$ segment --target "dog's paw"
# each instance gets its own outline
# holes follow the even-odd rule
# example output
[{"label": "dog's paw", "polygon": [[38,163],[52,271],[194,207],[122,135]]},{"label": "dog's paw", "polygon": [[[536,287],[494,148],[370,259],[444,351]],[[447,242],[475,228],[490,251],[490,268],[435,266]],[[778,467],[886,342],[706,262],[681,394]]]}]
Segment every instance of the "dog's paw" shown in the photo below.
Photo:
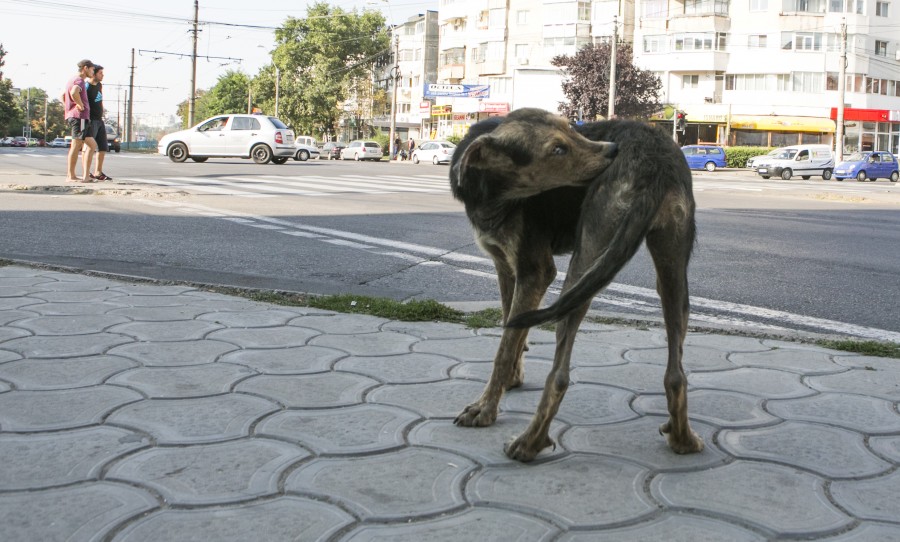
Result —
[{"label": "dog's paw", "polygon": [[497,408],[489,408],[480,402],[469,404],[455,419],[454,424],[458,426],[473,427],[482,427],[491,425],[496,421],[497,413]]},{"label": "dog's paw", "polygon": [[523,462],[531,462],[544,448],[551,447],[555,450],[556,446],[555,441],[548,436],[543,437],[538,445],[525,434],[523,434],[510,441],[504,445],[504,453],[511,459]]},{"label": "dog's paw", "polygon": [[665,436],[668,444],[673,451],[678,454],[688,454],[701,452],[704,448],[704,441],[694,431],[689,429],[684,436],[678,437],[671,432],[671,425],[669,421],[659,427],[659,433]]}]

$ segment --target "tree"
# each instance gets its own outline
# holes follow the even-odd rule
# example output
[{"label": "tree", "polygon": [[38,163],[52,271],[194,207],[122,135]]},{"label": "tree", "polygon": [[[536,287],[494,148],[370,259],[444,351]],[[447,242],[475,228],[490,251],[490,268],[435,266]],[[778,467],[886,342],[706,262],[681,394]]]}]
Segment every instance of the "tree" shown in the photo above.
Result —
[{"label": "tree", "polygon": [[389,51],[390,37],[381,12],[368,10],[348,12],[325,2],[318,2],[308,7],[307,17],[302,19],[289,17],[281,28],[276,30],[276,48],[272,54],[274,63],[281,70],[281,88],[278,115],[297,131],[309,133],[332,133],[342,114],[337,105],[345,100],[352,80],[362,78],[371,79],[371,68],[377,58]]},{"label": "tree", "polygon": [[203,98],[209,116],[223,114],[247,112],[248,96],[250,88],[250,79],[245,73],[229,70],[223,75],[219,77],[217,82]]},{"label": "tree", "polygon": [[0,80],[0,136],[21,135],[21,123],[23,118],[23,114],[18,104],[19,100],[18,101],[12,91],[12,82],[8,79]]},{"label": "tree", "polygon": [[[610,44],[597,44],[584,47],[573,56],[562,55],[554,58],[551,62],[554,66],[565,68],[567,77],[563,84],[563,91],[568,101],[560,103],[559,112],[569,118],[577,118],[580,110],[584,119],[592,120],[607,114],[609,99],[609,80],[611,49]],[[645,119],[661,108],[659,97],[662,85],[658,77],[649,71],[638,68],[632,62],[633,54],[631,45],[620,41],[617,45],[616,64],[616,86],[615,117]]]},{"label": "tree", "polygon": [[2,43],[0,43],[0,80],[3,80],[3,73],[2,68],[5,64],[5,57],[7,53],[7,52],[4,48]]}]

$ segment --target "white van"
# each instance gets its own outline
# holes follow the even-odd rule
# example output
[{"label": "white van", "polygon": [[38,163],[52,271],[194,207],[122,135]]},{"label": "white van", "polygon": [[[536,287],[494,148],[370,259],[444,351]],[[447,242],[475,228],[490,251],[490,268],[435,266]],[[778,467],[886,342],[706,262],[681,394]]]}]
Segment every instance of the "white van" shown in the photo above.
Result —
[{"label": "white van", "polygon": [[807,181],[811,176],[820,176],[825,180],[831,179],[834,166],[834,158],[830,145],[817,145],[801,145],[789,146],[781,148],[778,153],[760,158],[757,167],[757,172],[763,179],[768,179],[773,176],[778,176],[787,181],[796,175]]}]

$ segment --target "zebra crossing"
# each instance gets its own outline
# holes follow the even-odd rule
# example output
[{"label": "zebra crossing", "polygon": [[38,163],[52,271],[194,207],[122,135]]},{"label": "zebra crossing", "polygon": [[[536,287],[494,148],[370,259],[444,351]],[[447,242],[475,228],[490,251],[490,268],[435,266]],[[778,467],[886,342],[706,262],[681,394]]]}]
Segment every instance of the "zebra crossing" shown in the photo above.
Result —
[{"label": "zebra crossing", "polygon": [[406,192],[442,194],[450,192],[448,176],[444,174],[390,175],[386,174],[372,175],[349,174],[322,176],[315,175],[293,176],[267,176],[263,175],[199,177],[180,177],[176,176],[155,178],[134,177],[121,179],[128,182],[149,184],[204,194],[224,195],[248,198],[269,198],[283,196],[322,197],[351,194],[386,194]]}]

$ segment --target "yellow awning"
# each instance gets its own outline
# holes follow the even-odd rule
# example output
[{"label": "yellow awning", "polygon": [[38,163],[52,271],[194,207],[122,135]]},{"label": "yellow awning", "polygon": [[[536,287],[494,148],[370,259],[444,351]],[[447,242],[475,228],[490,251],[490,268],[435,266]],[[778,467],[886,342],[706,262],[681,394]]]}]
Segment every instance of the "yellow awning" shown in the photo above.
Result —
[{"label": "yellow awning", "polygon": [[835,133],[835,122],[829,118],[819,117],[773,116],[760,116],[734,115],[731,120],[731,129],[742,129],[772,131],[805,132]]}]

